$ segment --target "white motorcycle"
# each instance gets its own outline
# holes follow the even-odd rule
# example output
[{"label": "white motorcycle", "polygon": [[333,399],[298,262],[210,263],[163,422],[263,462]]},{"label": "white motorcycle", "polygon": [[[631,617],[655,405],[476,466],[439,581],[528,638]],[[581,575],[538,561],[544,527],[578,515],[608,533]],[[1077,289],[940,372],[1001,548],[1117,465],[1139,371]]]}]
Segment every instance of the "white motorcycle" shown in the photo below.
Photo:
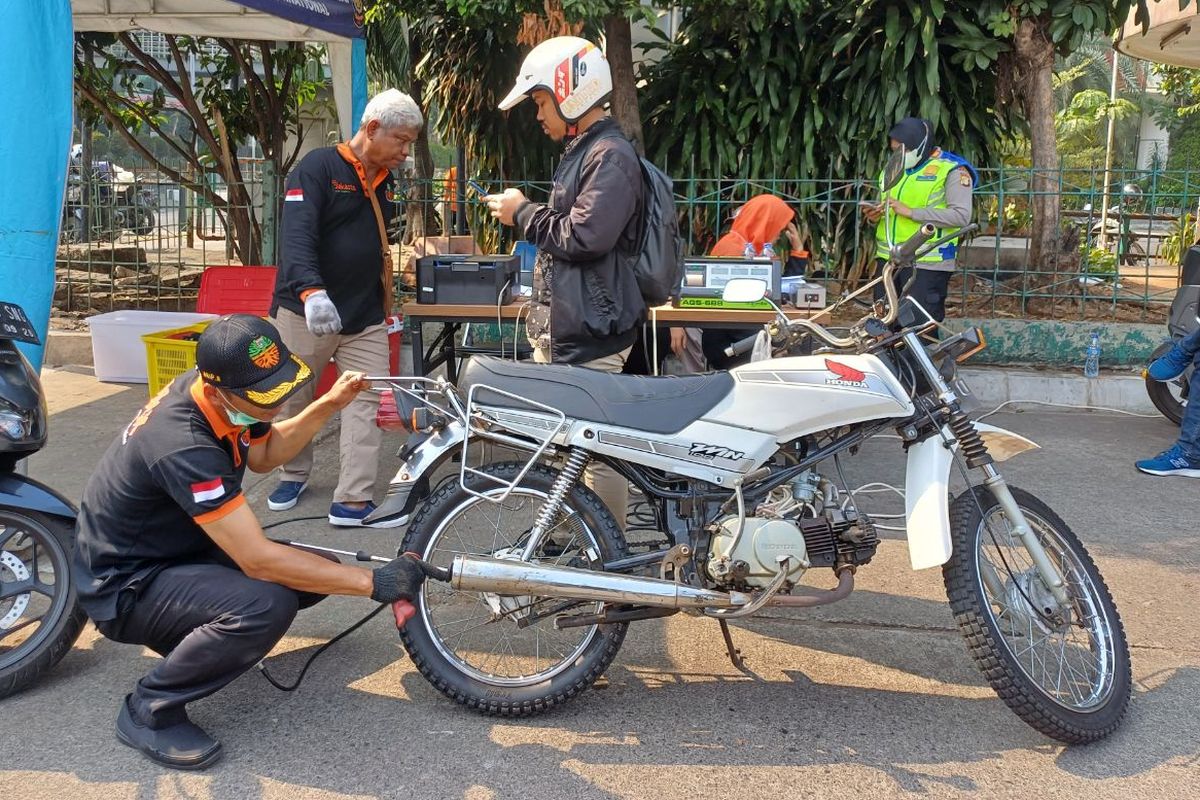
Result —
[{"label": "white motorcycle", "polygon": [[[770,327],[774,353],[784,353],[810,335],[826,346],[817,355],[763,359],[724,373],[658,378],[617,375],[573,367],[473,358],[456,387],[438,379],[389,379],[412,434],[379,519],[417,507],[402,547],[450,571],[450,583],[426,582],[416,615],[399,634],[417,668],[445,696],[484,713],[517,716],[545,711],[583,693],[611,664],[632,621],[685,613],[719,620],[731,658],[740,665],[726,623],[768,609],[800,609],[840,601],[852,591],[856,569],[870,562],[879,543],[874,523],[858,508],[842,473],[840,457],[877,434],[898,434],[908,455],[905,495],[908,544],[913,569],[942,568],[948,599],[970,652],[997,693],[1016,714],[1042,733],[1068,743],[1095,742],[1117,729],[1131,694],[1130,656],[1121,621],[1100,573],[1078,538],[1058,515],[1030,493],[1008,486],[995,464],[1037,445],[1010,431],[971,421],[968,391],[955,365],[985,345],[975,329],[932,343],[920,336],[932,324],[914,303],[899,304],[891,276],[934,234],[929,227],[896,249],[883,277],[888,303],[840,336],[814,322],[780,319]],[[634,554],[611,510],[580,480],[589,464],[600,463],[619,473],[646,497],[666,542]],[[727,299],[746,302],[763,297],[762,282],[739,279],[726,286]],[[837,578],[836,589],[814,593],[799,586],[806,571],[827,569]],[[424,496],[435,469],[456,454],[462,464]],[[483,464],[479,454],[501,447],[520,454],[517,459]],[[948,485],[956,467],[970,487],[951,500]]]}]

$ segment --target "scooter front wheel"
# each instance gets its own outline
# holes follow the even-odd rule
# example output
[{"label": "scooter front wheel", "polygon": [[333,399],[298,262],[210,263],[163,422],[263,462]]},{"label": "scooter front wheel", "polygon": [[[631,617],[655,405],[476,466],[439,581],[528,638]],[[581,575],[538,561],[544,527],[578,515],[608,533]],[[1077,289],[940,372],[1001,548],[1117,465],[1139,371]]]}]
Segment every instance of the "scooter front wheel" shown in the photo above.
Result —
[{"label": "scooter front wheel", "polygon": [[73,527],[67,519],[0,508],[0,698],[10,695],[33,683],[55,666],[70,649],[78,637],[87,617],[79,606],[69,570],[74,537]]}]

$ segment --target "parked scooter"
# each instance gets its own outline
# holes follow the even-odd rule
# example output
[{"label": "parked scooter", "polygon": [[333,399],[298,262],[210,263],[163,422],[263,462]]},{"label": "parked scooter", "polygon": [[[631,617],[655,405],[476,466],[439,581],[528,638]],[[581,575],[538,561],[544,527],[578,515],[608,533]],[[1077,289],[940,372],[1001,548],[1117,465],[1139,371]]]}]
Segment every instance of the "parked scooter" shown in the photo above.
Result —
[{"label": "parked scooter", "polygon": [[16,346],[15,342],[40,343],[21,307],[0,301],[0,699],[23,688],[52,668],[71,649],[87,618],[78,604],[70,575],[76,508],[59,493],[22,473],[18,463],[40,450],[46,444],[48,419],[45,397],[37,374]]},{"label": "parked scooter", "polygon": [[[1170,351],[1176,342],[1194,331],[1200,324],[1200,246],[1193,246],[1186,252],[1183,264],[1180,286],[1173,301],[1168,322],[1168,331],[1171,339],[1161,345],[1151,354],[1150,362]],[[1191,365],[1181,376],[1172,381],[1160,382],[1146,377],[1146,388],[1152,402],[1161,413],[1176,424],[1180,424],[1189,398],[1189,382],[1195,367]]]}]

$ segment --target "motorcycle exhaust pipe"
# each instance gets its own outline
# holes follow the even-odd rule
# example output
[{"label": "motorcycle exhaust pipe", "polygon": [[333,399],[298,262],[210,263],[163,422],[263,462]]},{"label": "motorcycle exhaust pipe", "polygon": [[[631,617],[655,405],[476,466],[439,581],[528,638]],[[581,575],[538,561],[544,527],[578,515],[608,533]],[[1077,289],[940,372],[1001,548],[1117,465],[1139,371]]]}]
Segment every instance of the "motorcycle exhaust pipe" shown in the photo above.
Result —
[{"label": "motorcycle exhaust pipe", "polygon": [[602,572],[590,570],[476,556],[458,555],[453,561],[450,585],[455,589],[472,592],[486,592],[512,596],[528,595],[671,608],[735,608],[751,603],[751,595],[741,592],[722,592],[680,584],[667,580]]}]

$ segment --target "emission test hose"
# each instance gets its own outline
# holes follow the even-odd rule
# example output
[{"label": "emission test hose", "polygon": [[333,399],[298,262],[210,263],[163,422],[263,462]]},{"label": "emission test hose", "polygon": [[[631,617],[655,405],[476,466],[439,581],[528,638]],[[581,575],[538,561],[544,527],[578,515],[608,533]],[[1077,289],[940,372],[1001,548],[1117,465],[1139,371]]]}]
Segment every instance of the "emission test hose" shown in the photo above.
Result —
[{"label": "emission test hose", "polygon": [[[379,604],[376,608],[328,641],[307,658],[300,671],[294,683],[287,685],[282,684],[271,675],[263,661],[257,664],[259,671],[270,684],[280,691],[289,692],[294,691],[300,686],[314,660],[338,642],[360,628],[389,606],[385,604]],[[282,520],[262,527],[264,531],[285,524],[307,521],[323,521],[327,518],[323,516],[315,516]],[[358,560],[370,560],[369,556],[365,558],[363,553]],[[397,621],[399,627],[400,620],[398,616]]]}]

